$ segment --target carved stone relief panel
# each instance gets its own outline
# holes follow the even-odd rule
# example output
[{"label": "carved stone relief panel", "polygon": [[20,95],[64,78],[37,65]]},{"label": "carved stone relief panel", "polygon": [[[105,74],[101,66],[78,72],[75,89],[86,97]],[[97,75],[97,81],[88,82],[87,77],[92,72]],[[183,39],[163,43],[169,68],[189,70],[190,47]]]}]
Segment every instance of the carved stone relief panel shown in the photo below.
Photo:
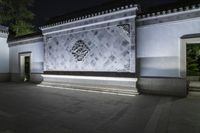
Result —
[{"label": "carved stone relief panel", "polygon": [[136,45],[131,41],[130,32],[131,32],[129,23],[128,24],[120,25],[86,31],[70,34],[61,34],[56,36],[52,36],[47,39],[45,46],[45,62],[44,66],[46,71],[87,71],[108,72],[136,72],[131,68],[130,61],[136,59],[131,55],[136,52],[132,47]]}]

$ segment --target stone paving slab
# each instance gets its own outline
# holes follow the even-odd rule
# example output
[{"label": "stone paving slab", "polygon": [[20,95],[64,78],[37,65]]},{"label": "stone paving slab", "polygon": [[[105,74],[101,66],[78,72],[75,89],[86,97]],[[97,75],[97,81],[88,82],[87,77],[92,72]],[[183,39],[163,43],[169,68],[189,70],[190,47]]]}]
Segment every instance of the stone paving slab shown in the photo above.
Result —
[{"label": "stone paving slab", "polygon": [[33,84],[9,83],[0,83],[0,133],[200,133],[200,96],[194,96],[190,94],[187,98],[166,97],[160,96],[143,95],[129,96],[122,96],[107,94],[87,92],[49,88],[43,88]]}]

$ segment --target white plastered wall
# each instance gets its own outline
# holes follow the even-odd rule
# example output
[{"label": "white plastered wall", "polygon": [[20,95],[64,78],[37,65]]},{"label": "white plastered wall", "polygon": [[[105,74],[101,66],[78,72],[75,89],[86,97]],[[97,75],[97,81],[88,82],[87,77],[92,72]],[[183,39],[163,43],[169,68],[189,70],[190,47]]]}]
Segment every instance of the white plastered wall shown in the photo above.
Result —
[{"label": "white plastered wall", "polygon": [[35,43],[31,43],[23,45],[18,45],[10,47],[10,72],[13,74],[19,74],[20,72],[19,58],[19,54],[26,53],[31,53],[31,73],[35,74],[39,74],[43,73],[43,69],[44,55],[44,46],[43,42],[37,42]]},{"label": "white plastered wall", "polygon": [[0,73],[9,73],[9,48],[7,42],[7,38],[3,37],[0,37]]},{"label": "white plastered wall", "polygon": [[155,24],[137,27],[137,57],[139,61],[139,66],[140,76],[149,77],[181,77],[181,60],[180,56],[182,51],[181,50],[181,37],[184,35],[191,34],[200,33],[200,18],[197,18],[193,19],[189,19],[178,21]]}]

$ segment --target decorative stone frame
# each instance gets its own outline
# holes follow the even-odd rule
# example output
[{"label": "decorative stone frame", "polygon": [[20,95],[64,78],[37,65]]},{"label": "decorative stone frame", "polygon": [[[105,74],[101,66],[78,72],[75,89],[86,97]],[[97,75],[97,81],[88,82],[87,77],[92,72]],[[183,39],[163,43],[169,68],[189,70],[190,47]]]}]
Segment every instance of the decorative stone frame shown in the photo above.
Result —
[{"label": "decorative stone frame", "polygon": [[187,55],[186,51],[187,52],[186,50],[187,44],[195,44],[200,43],[200,36],[198,37],[189,37],[183,36],[180,41],[180,77],[186,79],[187,77],[187,63],[186,59]]},{"label": "decorative stone frame", "polygon": [[32,52],[31,51],[27,51],[27,52],[18,53],[18,67],[19,65],[18,69],[19,67],[20,78],[21,80],[24,75],[24,73],[22,73],[21,68],[22,67],[21,64],[21,57],[29,56],[30,58],[30,73],[31,75],[31,70],[32,66],[31,68],[32,64],[32,61],[31,63],[32,57]]}]

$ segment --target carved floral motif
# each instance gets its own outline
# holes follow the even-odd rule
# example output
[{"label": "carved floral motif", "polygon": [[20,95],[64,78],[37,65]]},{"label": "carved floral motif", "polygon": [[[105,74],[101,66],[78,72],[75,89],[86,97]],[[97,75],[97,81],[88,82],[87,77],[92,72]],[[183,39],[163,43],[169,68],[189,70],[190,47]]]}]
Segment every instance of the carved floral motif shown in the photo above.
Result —
[{"label": "carved floral motif", "polygon": [[123,25],[118,25],[118,27],[122,29],[129,35],[130,35],[130,24],[121,24]]},{"label": "carved floral motif", "polygon": [[74,45],[71,50],[72,53],[77,61],[83,61],[83,60],[90,50],[88,46],[87,46],[83,40],[78,40]]}]

